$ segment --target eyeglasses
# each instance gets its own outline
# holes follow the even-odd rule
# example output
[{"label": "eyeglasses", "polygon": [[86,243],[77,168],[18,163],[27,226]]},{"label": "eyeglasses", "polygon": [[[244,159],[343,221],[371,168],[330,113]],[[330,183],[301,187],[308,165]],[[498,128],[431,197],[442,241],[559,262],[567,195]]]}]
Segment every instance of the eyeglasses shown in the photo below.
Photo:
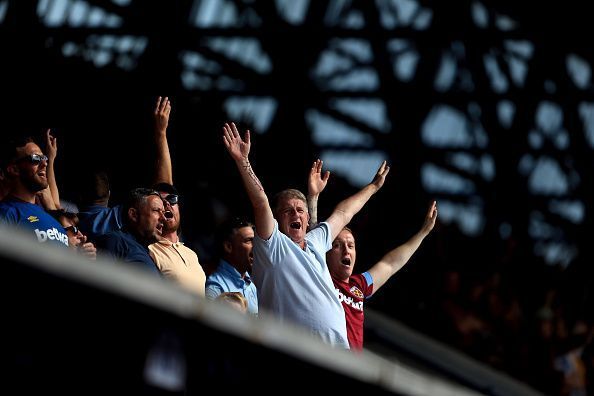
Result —
[{"label": "eyeglasses", "polygon": [[38,165],[43,161],[48,161],[48,157],[46,155],[40,154],[31,154],[20,158],[16,160],[18,162],[23,161],[27,161],[34,165]]},{"label": "eyeglasses", "polygon": [[179,200],[179,195],[175,194],[170,194],[165,197],[164,196],[164,200],[168,202],[171,206],[178,204]]},{"label": "eyeglasses", "polygon": [[76,226],[72,225],[72,226],[65,227],[65,231],[71,231],[74,235],[78,234],[79,230],[80,229]]}]

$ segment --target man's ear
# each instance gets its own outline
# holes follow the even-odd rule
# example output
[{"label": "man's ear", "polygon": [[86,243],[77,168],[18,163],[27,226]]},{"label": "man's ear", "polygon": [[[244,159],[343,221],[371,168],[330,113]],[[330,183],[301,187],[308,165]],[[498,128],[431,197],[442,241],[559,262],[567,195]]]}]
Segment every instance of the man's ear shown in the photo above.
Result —
[{"label": "man's ear", "polygon": [[138,212],[136,208],[131,207],[131,208],[128,209],[128,218],[134,222],[138,222]]},{"label": "man's ear", "polygon": [[230,254],[232,250],[232,245],[230,241],[224,241],[223,243],[223,247],[224,251],[226,254]]},{"label": "man's ear", "polygon": [[6,169],[5,174],[6,177],[13,176],[18,176],[20,173],[20,168],[14,163],[7,165]]}]

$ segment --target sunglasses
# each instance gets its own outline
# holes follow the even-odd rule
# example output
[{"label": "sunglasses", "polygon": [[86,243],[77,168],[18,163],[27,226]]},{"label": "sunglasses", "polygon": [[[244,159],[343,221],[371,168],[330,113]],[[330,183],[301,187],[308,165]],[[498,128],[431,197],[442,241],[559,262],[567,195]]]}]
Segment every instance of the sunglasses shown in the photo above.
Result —
[{"label": "sunglasses", "polygon": [[170,194],[165,197],[164,196],[164,200],[168,202],[171,206],[178,204],[179,200],[179,195],[175,194]]},{"label": "sunglasses", "polygon": [[20,158],[16,160],[18,162],[23,161],[27,161],[32,164],[34,165],[38,165],[43,161],[48,161],[48,157],[46,155],[40,154],[31,154]]},{"label": "sunglasses", "polygon": [[73,225],[74,226],[71,226],[65,227],[65,231],[71,231],[74,235],[78,234],[79,230],[79,228],[78,227]]}]

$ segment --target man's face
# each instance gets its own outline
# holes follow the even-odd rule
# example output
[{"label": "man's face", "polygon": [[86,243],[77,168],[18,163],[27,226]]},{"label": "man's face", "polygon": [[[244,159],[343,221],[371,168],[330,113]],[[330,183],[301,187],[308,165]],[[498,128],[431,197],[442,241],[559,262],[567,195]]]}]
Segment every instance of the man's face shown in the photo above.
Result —
[{"label": "man's face", "polygon": [[279,230],[286,235],[293,241],[301,245],[303,244],[309,219],[309,215],[307,210],[307,206],[305,202],[299,199],[293,198],[288,198],[279,202],[278,209],[276,215],[279,226]]},{"label": "man's face", "polygon": [[76,225],[74,220],[66,217],[61,217],[59,221],[60,221],[61,225],[65,228],[69,243],[69,248],[76,249],[80,245],[87,241],[87,237],[80,231]]},{"label": "man's face", "polygon": [[163,234],[168,234],[172,232],[177,232],[179,228],[180,224],[180,218],[179,203],[171,204],[166,198],[172,194],[161,191],[158,192],[163,200],[164,208],[165,212],[171,212],[172,216],[170,217],[165,216],[165,222],[163,225]]},{"label": "man's face", "polygon": [[30,142],[24,146],[17,149],[17,159],[14,165],[18,174],[17,183],[20,183],[27,188],[30,192],[35,193],[48,187],[47,174],[46,176],[47,164],[47,159],[43,160],[37,162],[31,159],[32,153],[43,157],[43,153],[37,144]]},{"label": "man's face", "polygon": [[354,268],[356,257],[356,249],[354,237],[350,231],[346,230],[342,230],[335,239],[332,244],[332,248],[326,254],[328,268],[333,277],[340,280],[345,281],[351,276]]},{"label": "man's face", "polygon": [[163,200],[159,197],[155,195],[151,195],[141,202],[136,212],[135,218],[131,216],[131,223],[135,229],[136,232],[141,238],[150,243],[157,242],[161,237],[163,226],[166,220],[164,216],[164,209]]},{"label": "man's face", "polygon": [[231,240],[225,242],[225,249],[226,255],[225,259],[237,269],[242,274],[251,270],[253,263],[253,248],[254,230],[249,225],[235,230],[230,239]]}]

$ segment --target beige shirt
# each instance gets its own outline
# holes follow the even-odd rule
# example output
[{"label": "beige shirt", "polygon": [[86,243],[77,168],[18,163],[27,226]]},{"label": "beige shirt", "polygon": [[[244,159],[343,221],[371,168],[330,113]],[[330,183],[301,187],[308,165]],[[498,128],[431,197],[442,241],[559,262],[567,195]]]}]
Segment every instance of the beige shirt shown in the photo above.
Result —
[{"label": "beige shirt", "polygon": [[164,277],[171,280],[203,297],[205,296],[205,288],[206,276],[195,252],[180,242],[174,243],[165,239],[149,245],[149,254]]}]

